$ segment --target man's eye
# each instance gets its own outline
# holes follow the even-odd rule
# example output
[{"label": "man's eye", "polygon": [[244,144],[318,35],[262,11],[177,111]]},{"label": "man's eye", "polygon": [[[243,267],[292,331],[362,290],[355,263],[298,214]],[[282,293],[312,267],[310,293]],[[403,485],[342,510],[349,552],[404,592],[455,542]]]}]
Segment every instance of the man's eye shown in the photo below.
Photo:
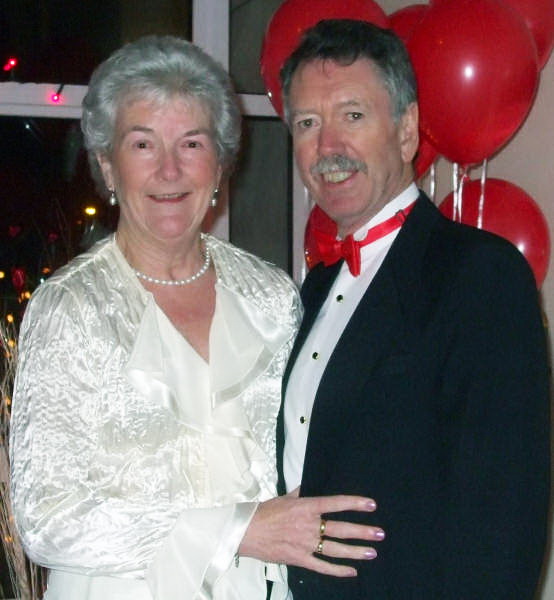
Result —
[{"label": "man's eye", "polygon": [[352,112],[348,113],[350,120],[355,121],[360,120],[363,116],[363,114],[359,112]]},{"label": "man's eye", "polygon": [[306,119],[302,119],[302,120],[298,122],[298,127],[302,129],[305,129],[310,128],[313,124],[313,120],[312,118],[308,118]]},{"label": "man's eye", "polygon": [[191,140],[186,143],[186,147],[191,148],[196,148],[200,146],[199,142],[194,140]]},{"label": "man's eye", "polygon": [[135,143],[135,147],[139,149],[144,149],[148,148],[148,142],[146,141],[138,141]]}]

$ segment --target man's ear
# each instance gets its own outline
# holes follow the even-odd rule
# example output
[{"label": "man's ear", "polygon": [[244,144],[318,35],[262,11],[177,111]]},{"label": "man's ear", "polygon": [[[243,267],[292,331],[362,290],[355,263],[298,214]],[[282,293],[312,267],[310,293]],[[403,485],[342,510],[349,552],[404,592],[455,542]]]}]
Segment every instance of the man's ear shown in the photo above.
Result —
[{"label": "man's ear", "polygon": [[108,190],[114,190],[115,186],[114,181],[113,171],[111,163],[107,156],[104,154],[97,153],[96,158],[99,164],[104,180],[106,186]]},{"label": "man's ear", "polygon": [[419,117],[418,105],[414,102],[409,105],[400,119],[398,132],[402,158],[405,163],[412,163],[419,145],[418,115]]}]

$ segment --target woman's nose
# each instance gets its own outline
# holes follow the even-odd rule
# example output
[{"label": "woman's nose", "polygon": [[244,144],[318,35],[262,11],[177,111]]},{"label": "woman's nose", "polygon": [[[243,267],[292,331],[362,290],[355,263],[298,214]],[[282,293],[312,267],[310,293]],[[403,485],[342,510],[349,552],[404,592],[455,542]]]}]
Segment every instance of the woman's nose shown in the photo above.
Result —
[{"label": "woman's nose", "polygon": [[160,158],[159,171],[162,178],[169,181],[174,180],[180,177],[181,173],[181,168],[180,164],[179,159],[173,152],[169,151],[164,151]]}]

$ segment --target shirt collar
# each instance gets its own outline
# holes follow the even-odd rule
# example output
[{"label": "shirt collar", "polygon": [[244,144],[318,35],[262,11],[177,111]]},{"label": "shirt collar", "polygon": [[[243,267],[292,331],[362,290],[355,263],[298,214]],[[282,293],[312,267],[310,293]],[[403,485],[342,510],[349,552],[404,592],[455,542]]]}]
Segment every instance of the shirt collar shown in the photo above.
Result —
[{"label": "shirt collar", "polygon": [[399,211],[405,208],[415,201],[419,196],[419,191],[415,183],[411,183],[404,191],[390,201],[375,215],[366,223],[353,234],[354,239],[359,240],[364,239],[369,229],[379,224],[395,214]]}]

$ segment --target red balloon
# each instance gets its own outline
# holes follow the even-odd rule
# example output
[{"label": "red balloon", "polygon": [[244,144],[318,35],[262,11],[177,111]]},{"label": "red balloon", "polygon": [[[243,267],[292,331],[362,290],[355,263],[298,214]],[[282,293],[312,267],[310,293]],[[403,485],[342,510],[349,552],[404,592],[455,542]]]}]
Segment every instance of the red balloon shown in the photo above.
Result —
[{"label": "red balloon", "polygon": [[420,141],[417,153],[414,162],[415,178],[418,179],[425,175],[431,166],[438,158],[438,152],[426,138],[420,134]]},{"label": "red balloon", "polygon": [[[518,11],[533,35],[537,47],[538,57],[539,69],[543,68],[548,60],[554,45],[554,0],[503,0],[503,2]],[[431,0],[431,5],[436,5],[442,2],[452,1],[454,0]]]},{"label": "red balloon", "polygon": [[531,33],[517,13],[499,0],[443,0],[430,7],[410,38],[408,46],[418,80],[421,129],[438,152],[452,161],[467,165],[478,163],[489,157],[508,141],[519,127],[530,109],[538,83],[537,53]]},{"label": "red balloon", "polygon": [[413,4],[405,7],[389,15],[389,21],[390,27],[406,44],[417,26],[423,18],[429,7],[427,4]]},{"label": "red balloon", "polygon": [[[418,25],[422,20],[429,7],[427,4],[414,4],[403,8],[389,15],[389,21],[390,27],[401,39],[406,44]],[[425,174],[438,157],[438,152],[424,136],[420,129],[420,142],[414,163],[414,167],[417,180]]]},{"label": "red balloon", "polygon": [[[489,178],[485,184],[482,220],[482,228],[508,239],[523,253],[532,268],[538,288],[542,285],[547,272],[550,254],[550,241],[548,225],[545,218],[536,202],[520,187],[501,179]],[[477,226],[481,191],[481,181],[466,181],[463,187],[461,206],[461,222],[470,225]],[[438,207],[445,216],[454,219],[453,193],[450,193]]]},{"label": "red balloon", "polygon": [[285,0],[273,15],[270,21],[264,39],[260,59],[262,77],[269,97],[277,113],[282,117],[283,111],[280,80],[279,75],[284,62],[298,45],[303,32],[324,19],[352,19],[368,21],[384,28],[388,27],[388,19],[379,5],[371,0],[293,0]]},{"label": "red balloon", "polygon": [[505,3],[511,6],[520,13],[522,17],[532,34],[536,44],[538,55],[539,69],[543,68],[548,60],[554,45],[554,0],[504,0]]},{"label": "red balloon", "polygon": [[337,225],[318,205],[314,205],[309,215],[305,230],[304,243],[304,248],[305,258],[308,269],[312,269],[317,264],[321,261],[315,240],[314,230],[318,230],[333,236],[337,236]]},{"label": "red balloon", "polygon": [[[413,4],[405,7],[389,15],[389,20],[390,28],[401,38],[404,43],[407,43],[416,28],[422,20],[429,7],[427,4]],[[420,142],[414,163],[416,178],[418,179],[425,174],[438,157],[438,152],[424,136],[420,129]]]}]

